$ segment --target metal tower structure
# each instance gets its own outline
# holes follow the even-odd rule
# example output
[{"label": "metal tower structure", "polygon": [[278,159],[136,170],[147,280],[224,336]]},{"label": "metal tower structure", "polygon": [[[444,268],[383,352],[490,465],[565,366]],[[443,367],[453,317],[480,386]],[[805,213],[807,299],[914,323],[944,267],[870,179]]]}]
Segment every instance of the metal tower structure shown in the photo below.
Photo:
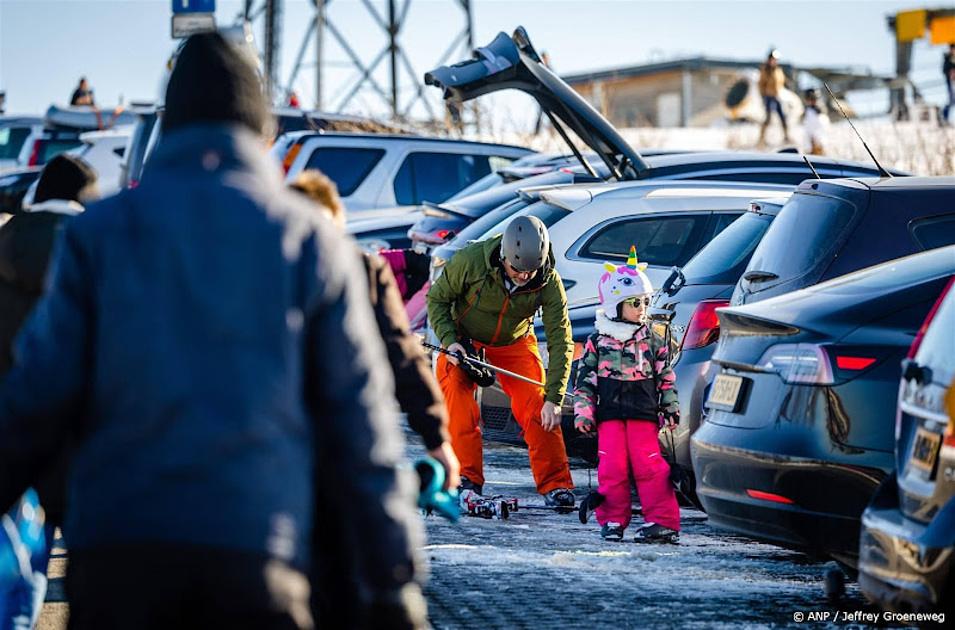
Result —
[{"label": "metal tower structure", "polygon": [[[420,103],[433,121],[443,117],[426,96],[421,74],[415,68],[400,39],[412,0],[383,0],[383,11],[369,0],[361,0],[371,27],[381,33],[381,45],[370,59],[356,51],[349,39],[335,24],[328,10],[333,0],[311,0],[311,17],[294,59],[294,63],[287,80],[283,84],[278,76],[281,45],[282,0],[245,0],[245,9],[239,17],[253,22],[254,27],[261,23],[263,47],[263,67],[273,99],[283,100],[293,91],[296,80],[306,68],[313,67],[315,72],[315,100],[317,108],[332,112],[343,112],[361,90],[369,89],[388,107],[394,120],[406,120],[415,106]],[[460,8],[463,17],[461,30],[451,37],[447,49],[439,60],[427,60],[428,67],[446,64],[454,55],[467,56],[474,48],[471,0],[449,0]],[[336,43],[348,60],[346,65],[355,71],[342,90],[336,89],[336,98],[330,98],[324,72],[333,62],[325,58],[328,40]],[[384,62],[388,64],[388,81],[381,81],[375,74]],[[314,62],[306,61],[306,56],[311,50]],[[442,25],[442,32],[454,32]]]}]

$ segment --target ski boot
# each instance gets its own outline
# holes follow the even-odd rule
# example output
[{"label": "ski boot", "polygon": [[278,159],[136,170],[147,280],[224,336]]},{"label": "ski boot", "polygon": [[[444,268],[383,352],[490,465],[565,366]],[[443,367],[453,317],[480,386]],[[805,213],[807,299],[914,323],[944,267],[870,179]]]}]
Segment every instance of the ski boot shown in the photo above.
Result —
[{"label": "ski boot", "polygon": [[601,536],[604,540],[618,542],[622,541],[624,536],[624,531],[620,524],[615,522],[608,522],[602,526],[600,533]]},{"label": "ski boot", "polygon": [[596,491],[591,491],[580,503],[578,513],[581,524],[587,524],[591,513],[605,501],[605,496]]},{"label": "ski boot", "polygon": [[458,499],[461,512],[468,515],[489,519],[507,519],[510,512],[508,501],[497,497],[486,498],[481,494],[482,486],[474,483],[462,476],[462,482],[459,488]]},{"label": "ski boot", "polygon": [[575,496],[571,490],[564,488],[558,488],[544,494],[545,506],[554,508],[559,514],[566,514],[575,510]]},{"label": "ski boot", "polygon": [[658,543],[679,544],[679,532],[675,530],[650,522],[648,522],[637,530],[634,537],[634,542],[639,543]]}]

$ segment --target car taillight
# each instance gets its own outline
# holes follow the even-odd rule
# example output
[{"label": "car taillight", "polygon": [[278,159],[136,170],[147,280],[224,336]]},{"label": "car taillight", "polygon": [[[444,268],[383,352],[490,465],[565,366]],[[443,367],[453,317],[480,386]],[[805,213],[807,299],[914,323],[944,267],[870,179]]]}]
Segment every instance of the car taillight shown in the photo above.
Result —
[{"label": "car taillight", "polygon": [[756,499],[773,502],[784,504],[794,504],[793,500],[784,496],[776,494],[753,489],[747,489],[746,491],[748,496]]},{"label": "car taillight", "polygon": [[138,187],[140,182],[136,179],[130,179],[128,183],[128,188],[130,189],[134,189]]},{"label": "car taillight", "polygon": [[852,371],[863,370],[867,368],[876,362],[877,358],[850,356],[836,355],[836,364],[839,369]]},{"label": "car taillight", "polygon": [[447,239],[449,235],[453,235],[453,230],[447,229],[441,229],[435,232],[436,238],[443,241]]},{"label": "car taillight", "polygon": [[719,337],[719,322],[716,312],[717,308],[729,306],[729,300],[703,300],[697,306],[692,315],[681,346],[685,350],[705,347],[717,341]]},{"label": "car taillight", "polygon": [[284,173],[287,174],[300,152],[302,148],[301,144],[296,143],[287,151],[282,163]]},{"label": "car taillight", "polygon": [[778,373],[785,383],[796,384],[829,385],[834,383],[831,363],[827,355],[820,346],[813,344],[779,344],[768,348],[756,366]]},{"label": "car taillight", "polygon": [[913,359],[915,356],[930,324],[946,295],[951,289],[955,280],[955,276],[949,280],[944,290],[943,290],[925,319],[910,347],[906,358]]},{"label": "car taillight", "polygon": [[42,144],[42,140],[35,140],[32,148],[30,156],[28,162],[28,166],[37,166],[39,162],[40,151]]}]

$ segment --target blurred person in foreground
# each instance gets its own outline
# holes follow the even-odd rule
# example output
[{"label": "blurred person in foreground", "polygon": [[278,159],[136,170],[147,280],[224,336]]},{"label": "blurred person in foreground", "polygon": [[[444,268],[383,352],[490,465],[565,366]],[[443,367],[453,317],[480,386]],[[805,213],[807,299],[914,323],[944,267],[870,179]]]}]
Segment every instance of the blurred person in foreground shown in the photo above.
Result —
[{"label": "blurred person in foreground", "polygon": [[396,472],[403,449],[391,378],[366,295],[365,279],[346,242],[303,201],[286,190],[264,152],[269,112],[255,68],[218,34],[193,35],[184,45],[167,87],[161,139],[142,185],[96,204],[67,223],[54,255],[48,289],[17,339],[14,365],[0,385],[0,510],[11,505],[65,444],[75,443],[69,478],[66,526],[71,551],[67,583],[71,628],[310,628],[308,564],[314,507],[313,490],[317,452],[334,454],[335,492],[347,497],[351,522],[357,571],[365,583],[362,617],[347,624],[374,626],[381,618],[410,627],[426,614],[414,552],[421,525],[413,509],[413,483]]},{"label": "blurred person in foreground", "polygon": [[[445,489],[459,485],[459,464],[449,442],[447,414],[443,397],[417,336],[412,335],[395,277],[385,259],[375,254],[358,252],[356,247],[356,253],[361,256],[368,282],[370,302],[374,312],[378,330],[385,344],[388,360],[395,379],[397,399],[402,410],[406,413],[409,426],[421,436],[429,455],[440,461],[447,471]],[[313,550],[315,574],[313,599],[318,618],[324,618],[335,610],[345,610],[354,607],[355,577],[349,569],[350,561],[339,552],[339,541],[344,534],[339,528],[343,521],[317,521],[313,539]],[[317,170],[305,170],[289,186],[313,201],[338,228],[344,230],[345,210],[333,181]],[[330,502],[326,497],[327,489],[323,483],[316,487],[316,502],[320,510],[333,511],[348,508]]]},{"label": "blurred person in foreground", "polygon": [[[68,219],[84,211],[84,204],[99,197],[96,171],[80,157],[60,153],[46,164],[38,180],[34,201],[0,228],[0,377],[8,371],[12,363],[13,340],[44,290],[44,282],[54,241]],[[37,494],[26,493],[15,510],[4,515],[8,538],[11,524],[20,523],[13,531],[19,531],[18,540],[9,539],[10,549],[29,558],[29,566],[21,562],[7,568],[18,567],[20,588],[12,589],[16,595],[0,606],[0,628],[29,628],[36,624],[46,596],[48,563],[54,540],[55,527],[62,527],[65,510],[65,482],[68,454],[64,449],[55,460],[32,484]],[[37,498],[44,510],[36,510]]]}]

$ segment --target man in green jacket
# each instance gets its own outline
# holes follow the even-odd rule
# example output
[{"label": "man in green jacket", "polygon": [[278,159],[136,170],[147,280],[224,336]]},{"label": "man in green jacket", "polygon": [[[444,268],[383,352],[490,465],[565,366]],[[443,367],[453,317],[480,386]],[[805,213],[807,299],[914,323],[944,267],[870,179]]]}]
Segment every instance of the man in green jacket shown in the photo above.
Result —
[{"label": "man in green jacket", "polygon": [[[524,433],[536,486],[549,506],[572,508],[574,504],[573,485],[560,427],[560,409],[567,385],[573,353],[573,346],[565,291],[557,271],[546,227],[537,217],[521,216],[511,221],[504,234],[465,247],[454,256],[428,293],[428,313],[431,325],[442,346],[453,353],[465,354],[465,345],[470,342],[476,350],[485,350],[487,362],[543,383],[545,375],[532,323],[536,312],[541,309],[549,359],[544,388],[499,373],[496,377],[511,401],[512,412]],[[437,375],[449,411],[451,444],[461,464],[462,505],[480,497],[484,481],[480,413],[474,396],[476,385],[459,366],[456,358],[441,354],[437,362]]]}]

